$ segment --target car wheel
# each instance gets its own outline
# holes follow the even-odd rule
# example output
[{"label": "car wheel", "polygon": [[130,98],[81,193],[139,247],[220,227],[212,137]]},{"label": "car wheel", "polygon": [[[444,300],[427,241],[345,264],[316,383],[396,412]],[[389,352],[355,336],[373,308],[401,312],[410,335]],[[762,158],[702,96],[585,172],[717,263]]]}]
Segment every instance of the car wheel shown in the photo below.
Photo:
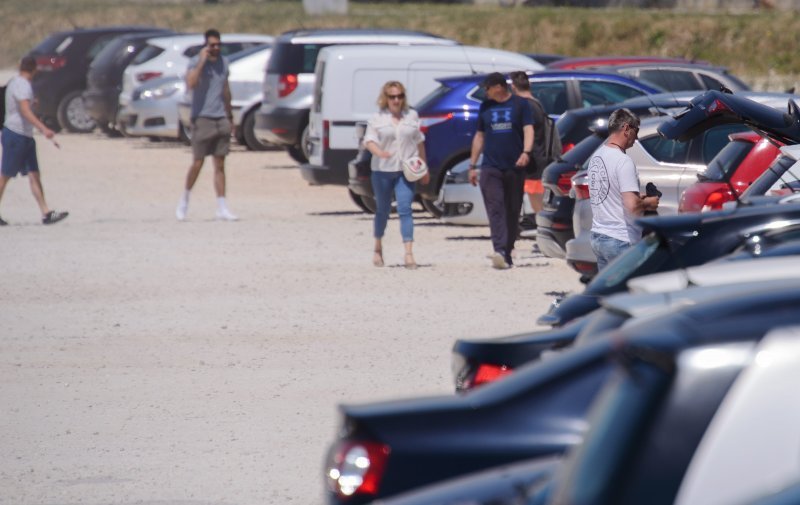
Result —
[{"label": "car wheel", "polygon": [[422,197],[421,201],[423,208],[435,218],[440,218],[443,214],[444,209],[440,200],[429,200]]},{"label": "car wheel", "polygon": [[286,149],[289,155],[292,159],[298,163],[302,164],[308,162],[308,158],[304,154],[302,149],[298,146],[287,146]]},{"label": "car wheel", "polygon": [[[354,203],[363,211],[370,214],[374,214],[375,210],[375,199],[367,197],[363,197],[353,192],[352,190],[348,189],[349,196]],[[371,206],[367,204],[366,200],[370,200]]]},{"label": "car wheel", "polygon": [[248,150],[257,151],[263,151],[274,147],[274,145],[260,141],[256,135],[254,130],[255,126],[255,114],[258,109],[256,108],[245,116],[245,118],[240,127],[242,130],[242,136],[245,144]]},{"label": "car wheel", "polygon": [[111,126],[107,124],[100,124],[99,127],[102,132],[106,135],[111,138],[119,138],[123,136],[122,132]]},{"label": "car wheel", "polygon": [[178,135],[178,140],[187,146],[191,145],[191,140],[192,132],[191,128],[186,126],[179,120]]},{"label": "car wheel", "polygon": [[89,115],[85,107],[84,101],[80,89],[69,93],[63,98],[59,104],[57,111],[57,118],[59,123],[62,128],[70,132],[77,133],[90,133],[95,129],[96,123]]}]

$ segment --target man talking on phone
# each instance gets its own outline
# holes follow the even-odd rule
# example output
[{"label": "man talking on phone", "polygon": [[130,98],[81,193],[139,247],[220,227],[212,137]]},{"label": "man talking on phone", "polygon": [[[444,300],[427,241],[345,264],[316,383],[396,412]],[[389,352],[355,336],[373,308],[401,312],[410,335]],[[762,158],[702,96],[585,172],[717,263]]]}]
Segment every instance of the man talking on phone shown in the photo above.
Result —
[{"label": "man talking on phone", "polygon": [[190,192],[196,181],[204,162],[205,156],[212,156],[214,165],[214,186],[217,198],[216,218],[221,220],[234,221],[238,219],[228,208],[225,197],[226,184],[225,177],[225,158],[229,152],[232,123],[231,93],[228,80],[229,74],[229,67],[227,59],[221,55],[221,35],[216,29],[210,29],[205,32],[205,45],[198,54],[190,61],[186,77],[187,88],[192,92],[191,114],[192,128],[192,145],[193,160],[186,178],[185,190],[177,207],[176,216],[179,221],[185,220],[187,215]]}]

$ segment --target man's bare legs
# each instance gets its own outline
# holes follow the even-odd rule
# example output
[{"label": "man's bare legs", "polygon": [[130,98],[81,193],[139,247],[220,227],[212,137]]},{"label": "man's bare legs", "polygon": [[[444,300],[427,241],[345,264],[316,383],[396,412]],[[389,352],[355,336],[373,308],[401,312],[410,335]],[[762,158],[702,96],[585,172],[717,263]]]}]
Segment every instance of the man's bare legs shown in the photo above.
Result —
[{"label": "man's bare legs", "polygon": [[[0,201],[2,200],[2,196],[6,185],[8,181],[11,178],[1,175],[0,176]],[[2,217],[0,217],[0,226],[7,225],[7,222],[2,219]]]},{"label": "man's bare legs", "polygon": [[39,172],[35,171],[30,171],[28,175],[31,191],[39,207],[43,217],[46,217],[50,210],[47,205],[45,200],[44,193]]},{"label": "man's bare legs", "polygon": [[217,197],[217,210],[216,217],[223,220],[230,221],[238,220],[238,217],[231,212],[227,207],[225,195],[226,191],[225,160],[225,156],[214,156],[213,159],[215,172],[214,175],[214,185]]},{"label": "man's bare legs", "polygon": [[189,168],[186,178],[185,189],[176,210],[176,216],[179,221],[182,221],[186,219],[186,214],[188,209],[189,197],[190,192],[196,182],[202,168],[204,161],[202,158],[193,161]]}]

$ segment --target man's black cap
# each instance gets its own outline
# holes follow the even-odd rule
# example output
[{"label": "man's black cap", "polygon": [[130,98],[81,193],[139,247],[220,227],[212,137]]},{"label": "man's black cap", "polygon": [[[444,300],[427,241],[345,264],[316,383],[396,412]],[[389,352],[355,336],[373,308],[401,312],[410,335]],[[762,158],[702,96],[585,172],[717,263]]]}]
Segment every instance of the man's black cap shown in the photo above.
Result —
[{"label": "man's black cap", "polygon": [[507,86],[506,77],[501,73],[497,72],[493,72],[486,77],[482,84],[483,88],[489,88],[493,86],[500,85]]}]

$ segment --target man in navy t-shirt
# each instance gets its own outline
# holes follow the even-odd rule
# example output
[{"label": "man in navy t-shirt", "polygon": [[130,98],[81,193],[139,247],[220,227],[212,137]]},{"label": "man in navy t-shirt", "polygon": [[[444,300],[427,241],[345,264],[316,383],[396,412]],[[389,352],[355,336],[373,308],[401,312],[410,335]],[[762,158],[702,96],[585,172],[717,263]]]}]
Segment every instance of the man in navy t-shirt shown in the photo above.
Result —
[{"label": "man in navy t-shirt", "polygon": [[[501,73],[491,73],[483,82],[487,97],[480,107],[476,131],[472,144],[469,172],[469,180],[474,186],[479,182],[489,220],[491,236],[494,251],[491,257],[493,268],[506,269],[512,265],[511,255],[518,232],[519,218],[522,205],[525,171],[530,161],[534,138],[532,108],[526,100],[511,93],[505,78]],[[476,165],[482,151],[484,155],[479,174]]]}]

